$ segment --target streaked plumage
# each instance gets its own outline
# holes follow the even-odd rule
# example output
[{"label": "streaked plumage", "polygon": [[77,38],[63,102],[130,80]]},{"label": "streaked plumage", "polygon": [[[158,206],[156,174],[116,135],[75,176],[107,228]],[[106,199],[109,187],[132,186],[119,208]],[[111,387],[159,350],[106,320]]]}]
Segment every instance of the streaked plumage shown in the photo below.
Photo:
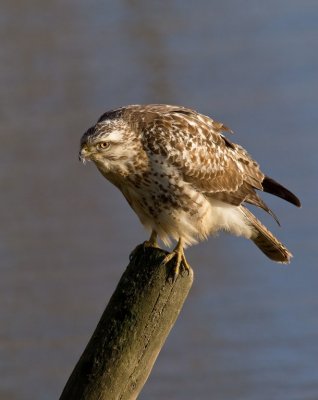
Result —
[{"label": "streaked plumage", "polygon": [[152,239],[157,235],[168,245],[171,238],[180,242],[177,251],[182,253],[184,264],[183,245],[190,245],[204,239],[220,230],[224,230],[250,239],[272,260],[284,263],[289,262],[291,254],[244,205],[248,203],[261,208],[277,218],[259,196],[257,191],[267,191],[300,207],[300,202],[296,196],[272,179],[263,174],[258,165],[242,147],[231,142],[224,134],[231,131],[224,125],[190,109],[178,106],[162,105],[132,105],[107,112],[82,136],[80,158],[92,160],[103,175],[120,189],[146,229],[153,232]]}]

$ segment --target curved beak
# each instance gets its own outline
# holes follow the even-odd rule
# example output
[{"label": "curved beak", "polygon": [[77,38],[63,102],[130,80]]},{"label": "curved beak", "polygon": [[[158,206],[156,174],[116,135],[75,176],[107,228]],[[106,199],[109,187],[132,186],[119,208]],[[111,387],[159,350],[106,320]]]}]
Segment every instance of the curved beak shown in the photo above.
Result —
[{"label": "curved beak", "polygon": [[79,161],[81,161],[84,165],[85,163],[89,158],[90,153],[87,145],[85,143],[81,148],[79,152]]}]

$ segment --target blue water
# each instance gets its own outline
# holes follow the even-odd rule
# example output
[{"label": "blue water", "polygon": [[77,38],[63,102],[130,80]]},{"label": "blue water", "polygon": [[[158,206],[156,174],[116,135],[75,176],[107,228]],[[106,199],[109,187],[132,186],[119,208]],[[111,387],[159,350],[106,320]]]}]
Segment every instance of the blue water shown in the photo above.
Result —
[{"label": "blue water", "polygon": [[57,398],[92,332],[128,261],[128,253],[147,236],[119,192],[102,178],[91,164],[85,168],[77,161],[79,140],[83,132],[107,109],[131,103],[169,103],[189,106],[226,123],[236,132],[233,141],[243,144],[259,162],[266,173],[284,184],[302,198],[303,208],[299,209],[270,196],[264,197],[283,223],[281,229],[264,213],[257,213],[295,254],[289,268],[270,263],[249,241],[222,235],[187,250],[187,256],[195,272],[195,281],[184,308],[159,357],[140,399],[295,400],[316,400],[318,396],[317,198],[318,52],[318,3],[314,1],[281,0],[173,1],[96,1],[40,2],[32,0],[27,2],[10,1],[1,6],[0,21],[1,49],[0,77],[1,93],[0,122],[1,126],[0,293],[0,400],[52,400]]}]

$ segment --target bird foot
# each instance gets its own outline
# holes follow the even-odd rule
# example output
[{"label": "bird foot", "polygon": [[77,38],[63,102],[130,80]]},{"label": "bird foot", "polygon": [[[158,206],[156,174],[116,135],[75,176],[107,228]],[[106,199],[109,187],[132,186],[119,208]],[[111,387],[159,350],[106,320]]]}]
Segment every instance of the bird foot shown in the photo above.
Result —
[{"label": "bird foot", "polygon": [[158,242],[155,240],[156,241],[151,240],[147,240],[143,242],[142,245],[144,248],[151,247],[155,248],[159,248]]},{"label": "bird foot", "polygon": [[150,247],[159,248],[158,241],[157,242],[158,235],[157,237],[157,232],[153,230],[149,239],[143,243],[144,247]]},{"label": "bird foot", "polygon": [[130,253],[129,258],[130,261],[134,258],[138,251],[142,249],[142,250],[144,253],[147,248],[159,248],[158,242],[155,240],[150,240],[152,239],[144,241],[142,244],[137,245],[135,249]]},{"label": "bird foot", "polygon": [[178,245],[173,251],[165,256],[160,265],[161,266],[168,266],[169,263],[172,263],[170,271],[169,269],[168,279],[172,284],[176,281],[179,274],[183,275],[185,273],[190,274],[190,268],[191,268],[186,259],[184,254],[183,249],[178,248]]}]

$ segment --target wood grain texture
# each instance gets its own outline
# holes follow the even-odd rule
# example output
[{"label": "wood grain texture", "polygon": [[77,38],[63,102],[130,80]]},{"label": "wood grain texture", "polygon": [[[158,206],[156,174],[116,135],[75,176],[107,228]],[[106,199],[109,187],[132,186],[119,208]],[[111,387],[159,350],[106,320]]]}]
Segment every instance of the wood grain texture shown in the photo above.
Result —
[{"label": "wood grain texture", "polygon": [[145,247],[140,244],[133,253],[131,260],[107,306],[87,346],[72,373],[59,400],[126,400],[136,399],[147,379],[158,355],[181,310],[192,284],[193,278],[192,269],[189,274],[179,275],[174,283],[169,280],[169,268],[159,265],[167,253],[160,249]]}]

